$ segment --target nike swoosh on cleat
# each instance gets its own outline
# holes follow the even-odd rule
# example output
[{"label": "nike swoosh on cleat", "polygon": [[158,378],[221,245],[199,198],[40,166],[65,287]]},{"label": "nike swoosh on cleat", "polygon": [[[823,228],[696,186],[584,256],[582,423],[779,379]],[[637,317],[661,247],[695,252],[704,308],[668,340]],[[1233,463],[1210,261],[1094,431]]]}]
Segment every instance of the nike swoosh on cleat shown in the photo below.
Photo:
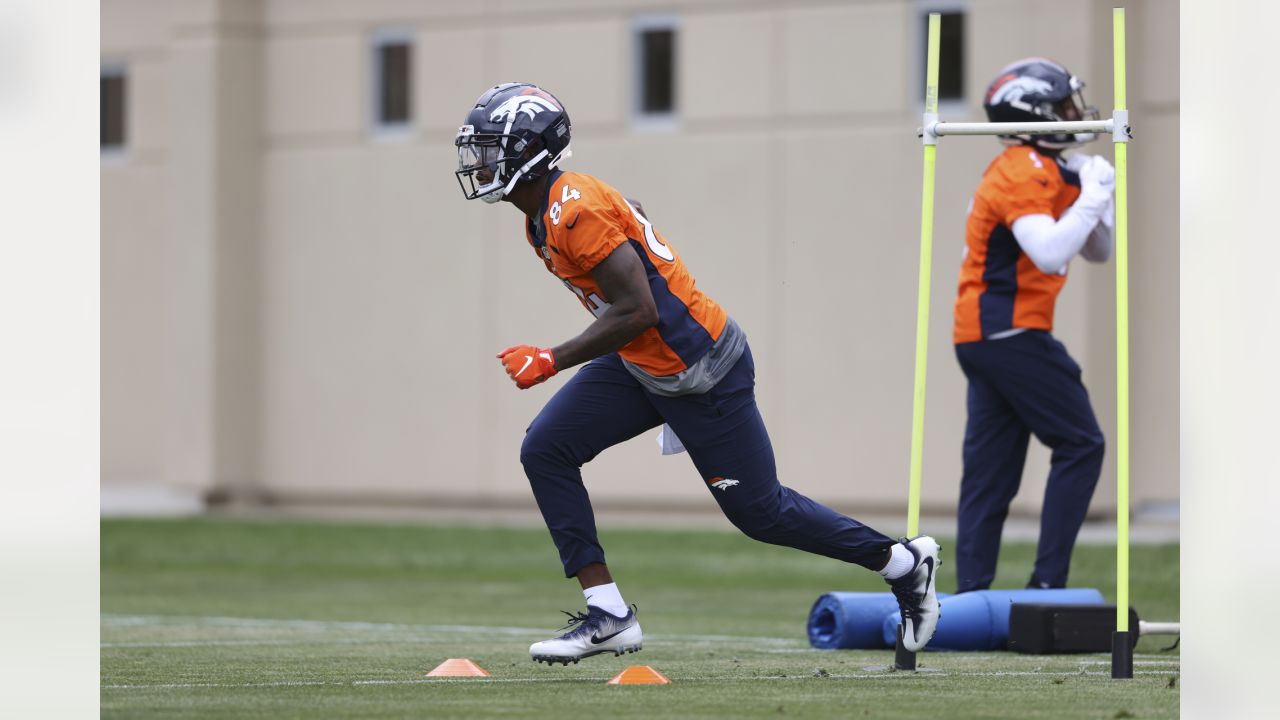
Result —
[{"label": "nike swoosh on cleat", "polygon": [[[932,581],[932,577],[934,573],[934,561],[932,557],[926,557],[922,562],[922,564],[927,564],[928,570],[924,594],[927,596],[928,589]],[[912,632],[914,637],[919,640],[918,632],[919,628],[913,622]]]},{"label": "nike swoosh on cleat", "polygon": [[629,628],[624,628],[602,638],[595,634],[594,633],[590,639],[593,644],[600,644],[626,631]]},{"label": "nike swoosh on cleat", "polygon": [[516,374],[517,376],[524,372],[525,368],[526,370],[532,362],[534,358],[530,355],[527,354],[525,364],[521,368]]}]

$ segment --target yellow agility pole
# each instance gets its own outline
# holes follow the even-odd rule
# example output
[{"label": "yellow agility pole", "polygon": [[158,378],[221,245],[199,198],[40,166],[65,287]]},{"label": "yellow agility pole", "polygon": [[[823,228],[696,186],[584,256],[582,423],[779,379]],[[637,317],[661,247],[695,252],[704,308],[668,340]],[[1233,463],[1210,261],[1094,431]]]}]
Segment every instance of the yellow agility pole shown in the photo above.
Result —
[{"label": "yellow agility pole", "polygon": [[[937,121],[939,47],[940,43],[940,13],[929,13],[928,46],[925,96],[925,123],[923,153],[923,175],[915,367],[907,530],[907,537],[915,537],[919,532],[919,514],[923,445],[929,310],[930,302],[932,242],[936,153],[936,136],[928,129],[931,120]],[[901,641],[903,629],[900,625],[895,653],[895,667],[904,670],[916,670],[916,654],[905,649]]]},{"label": "yellow agility pole", "polygon": [[1125,39],[1125,8],[1113,8],[1113,49],[1114,81],[1113,142],[1115,165],[1116,238],[1117,414],[1117,537],[1116,626],[1112,644],[1112,678],[1133,678],[1132,644],[1129,635],[1129,385],[1129,339],[1127,173],[1127,145],[1129,134],[1126,100]]},{"label": "yellow agility pole", "polygon": [[[922,465],[927,353],[931,276],[931,265],[936,154],[936,141],[926,133],[923,148],[923,179],[921,215],[919,273],[913,410],[907,534],[911,538],[919,533],[919,512]],[[925,115],[936,117],[940,30],[940,14],[932,12],[929,16],[928,37],[928,54],[925,96]]]}]

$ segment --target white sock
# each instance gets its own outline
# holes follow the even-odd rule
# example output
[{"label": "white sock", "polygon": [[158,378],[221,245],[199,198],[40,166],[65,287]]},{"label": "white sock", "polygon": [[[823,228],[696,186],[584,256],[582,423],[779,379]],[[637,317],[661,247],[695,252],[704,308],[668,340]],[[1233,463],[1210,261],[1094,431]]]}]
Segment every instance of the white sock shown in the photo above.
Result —
[{"label": "white sock", "polygon": [[589,606],[595,606],[617,617],[624,617],[628,614],[629,609],[622,597],[615,582],[583,589],[583,593]]},{"label": "white sock", "polygon": [[890,558],[885,567],[878,572],[888,580],[895,580],[905,575],[915,568],[915,556],[901,542],[892,546]]}]

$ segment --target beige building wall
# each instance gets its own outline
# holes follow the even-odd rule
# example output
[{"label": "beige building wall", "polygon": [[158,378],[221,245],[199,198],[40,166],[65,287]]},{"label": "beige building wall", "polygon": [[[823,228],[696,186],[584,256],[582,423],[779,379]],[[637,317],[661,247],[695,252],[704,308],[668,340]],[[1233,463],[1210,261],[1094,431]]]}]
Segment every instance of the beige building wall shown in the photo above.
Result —
[{"label": "beige building wall", "polygon": [[[921,11],[958,6],[967,13],[965,102],[943,109],[944,119],[981,119],[980,94],[1001,65],[1031,53],[1055,57],[1089,82],[1087,97],[1106,113],[1111,107],[1110,2],[1031,0],[798,2],[516,0],[473,3],[311,0],[103,0],[103,59],[128,67],[130,144],[122,156],[103,158],[103,496],[142,488],[202,500],[534,507],[517,455],[524,428],[565,377],[522,393],[509,385],[492,354],[509,343],[561,343],[591,320],[528,252],[516,210],[463,201],[454,179],[453,130],[480,91],[501,80],[530,80],[556,92],[574,119],[573,170],[592,173],[638,198],[708,292],[748,330],[756,361],[760,404],[773,438],[783,482],[848,511],[904,508],[909,459],[920,190]],[[1130,153],[1134,501],[1138,504],[1177,501],[1178,384],[1178,25],[1176,4],[1129,2],[1129,103],[1137,137]],[[939,151],[924,478],[925,509],[950,512],[958,494],[965,386],[950,344],[951,312],[969,195],[999,146],[991,138],[948,138]],[[1080,362],[1110,446],[1094,511],[1113,508],[1115,415],[1114,267],[1076,264],[1059,304],[1058,334]],[[660,458],[651,432],[592,461],[585,476],[597,506],[714,508],[686,456]],[[665,131],[636,128],[631,119],[633,21],[654,10],[677,20],[678,123]],[[370,123],[371,37],[381,28],[405,28],[414,38],[413,132],[383,137]],[[1017,511],[1037,510],[1049,455],[1034,442]],[[1111,156],[1105,139],[1085,150]]]}]

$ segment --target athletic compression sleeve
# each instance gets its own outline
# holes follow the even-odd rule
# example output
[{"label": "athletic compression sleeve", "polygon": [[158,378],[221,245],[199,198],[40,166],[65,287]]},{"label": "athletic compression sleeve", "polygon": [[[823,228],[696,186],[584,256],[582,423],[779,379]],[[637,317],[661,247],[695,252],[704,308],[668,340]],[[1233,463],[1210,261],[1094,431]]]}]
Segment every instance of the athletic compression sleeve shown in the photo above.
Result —
[{"label": "athletic compression sleeve", "polygon": [[[1091,162],[1081,169],[1082,190],[1076,201],[1056,222],[1048,214],[1032,214],[1015,219],[1011,229],[1020,247],[1040,270],[1047,274],[1061,273],[1071,258],[1084,249],[1093,232],[1112,206],[1112,190],[1114,186],[1114,173],[1102,158],[1091,158]],[[1086,259],[1095,260],[1105,250],[1105,256],[1109,256],[1111,244],[1109,227],[1105,237],[1101,237],[1088,251]]]},{"label": "athletic compression sleeve", "polygon": [[1040,270],[1048,274],[1058,273],[1077,252],[1086,260],[1092,262],[1106,262],[1112,253],[1114,240],[1113,227],[1113,208],[1109,205],[1103,217],[1095,220],[1086,213],[1074,213],[1074,206],[1056,223],[1050,215],[1038,214],[1024,216],[1015,221],[1012,230],[1019,245]]},{"label": "athletic compression sleeve", "polygon": [[1081,256],[1087,261],[1098,263],[1107,261],[1111,255],[1114,242],[1114,202],[1111,202],[1098,223],[1094,227],[1080,252]]}]

